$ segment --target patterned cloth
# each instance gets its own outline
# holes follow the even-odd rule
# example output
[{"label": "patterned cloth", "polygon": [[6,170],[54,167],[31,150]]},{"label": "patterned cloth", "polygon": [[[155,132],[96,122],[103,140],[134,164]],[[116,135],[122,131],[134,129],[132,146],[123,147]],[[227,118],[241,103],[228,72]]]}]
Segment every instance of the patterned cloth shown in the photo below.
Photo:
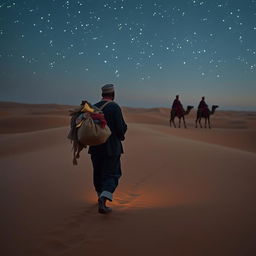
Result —
[{"label": "patterned cloth", "polygon": [[92,113],[91,116],[93,120],[98,121],[99,121],[101,128],[105,128],[105,127],[107,123],[105,119],[104,114],[98,113]]}]

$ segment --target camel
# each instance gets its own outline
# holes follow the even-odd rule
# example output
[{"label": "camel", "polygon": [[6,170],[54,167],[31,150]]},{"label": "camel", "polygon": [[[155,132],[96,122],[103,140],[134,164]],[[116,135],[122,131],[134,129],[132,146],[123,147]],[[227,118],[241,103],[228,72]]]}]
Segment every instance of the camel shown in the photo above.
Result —
[{"label": "camel", "polygon": [[216,105],[214,105],[213,104],[211,112],[208,108],[207,111],[202,111],[198,110],[197,112],[196,123],[196,129],[197,127],[197,126],[198,121],[201,128],[202,128],[201,122],[201,118],[205,118],[205,128],[207,128],[207,121],[208,123],[208,128],[211,129],[210,118],[210,116],[214,114],[216,109],[219,107]]},{"label": "camel", "polygon": [[175,128],[176,128],[175,122],[174,121],[175,117],[178,117],[179,119],[179,129],[181,126],[181,118],[183,119],[184,127],[184,128],[188,128],[186,126],[185,118],[184,116],[189,114],[191,110],[192,108],[193,110],[193,106],[187,106],[187,110],[185,111],[184,109],[182,113],[178,113],[177,111],[173,110],[171,110],[170,117],[170,128],[172,125],[171,126],[172,122]]}]

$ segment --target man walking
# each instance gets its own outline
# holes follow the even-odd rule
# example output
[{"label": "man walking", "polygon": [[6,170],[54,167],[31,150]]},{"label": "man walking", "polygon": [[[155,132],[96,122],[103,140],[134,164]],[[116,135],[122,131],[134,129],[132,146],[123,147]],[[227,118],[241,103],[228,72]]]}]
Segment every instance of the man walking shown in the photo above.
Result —
[{"label": "man walking", "polygon": [[102,87],[102,100],[94,105],[99,108],[105,104],[106,104],[102,111],[103,111],[106,120],[109,127],[111,131],[111,135],[105,143],[100,145],[94,146],[90,146],[88,153],[91,154],[91,158],[93,166],[93,180],[96,191],[98,195],[98,207],[99,213],[105,214],[111,212],[111,208],[106,206],[107,200],[112,201],[113,197],[113,193],[118,185],[119,178],[121,177],[121,163],[120,158],[123,151],[122,142],[125,138],[124,136],[127,130],[127,126],[123,118],[122,111],[118,104],[113,101],[115,96],[114,88],[114,84],[107,84]]}]

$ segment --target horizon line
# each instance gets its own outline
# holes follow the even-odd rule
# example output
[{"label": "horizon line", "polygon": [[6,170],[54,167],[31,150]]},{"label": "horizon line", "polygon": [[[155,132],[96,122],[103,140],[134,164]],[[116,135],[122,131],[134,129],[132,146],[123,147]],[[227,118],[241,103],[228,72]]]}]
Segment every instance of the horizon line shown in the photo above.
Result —
[{"label": "horizon line", "polygon": [[[50,102],[46,103],[47,102],[41,103],[43,102],[37,103],[33,102],[29,102],[23,101],[25,102],[19,101],[10,101],[0,100],[0,104],[3,103],[19,104],[32,105],[49,105],[68,106],[78,106],[79,104],[58,103],[54,103]],[[221,111],[233,111],[240,112],[238,111],[247,112],[256,112],[256,106],[254,107],[241,107],[237,106],[232,108],[233,107],[222,106],[224,107],[219,106],[218,112]],[[160,109],[162,108],[167,109],[171,109],[171,107],[163,106],[152,106],[148,107],[144,106],[137,106],[121,105],[122,108],[145,109]],[[194,110],[196,109],[194,106]]]}]

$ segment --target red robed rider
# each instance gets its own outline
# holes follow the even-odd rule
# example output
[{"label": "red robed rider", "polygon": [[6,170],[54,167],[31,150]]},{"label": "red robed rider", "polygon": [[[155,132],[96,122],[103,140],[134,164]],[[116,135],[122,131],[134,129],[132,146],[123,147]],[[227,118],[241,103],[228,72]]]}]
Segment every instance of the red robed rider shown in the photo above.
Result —
[{"label": "red robed rider", "polygon": [[183,107],[179,99],[179,95],[176,95],[176,97],[174,101],[173,102],[172,107],[172,111],[174,111],[179,115],[181,115],[184,111]]}]

